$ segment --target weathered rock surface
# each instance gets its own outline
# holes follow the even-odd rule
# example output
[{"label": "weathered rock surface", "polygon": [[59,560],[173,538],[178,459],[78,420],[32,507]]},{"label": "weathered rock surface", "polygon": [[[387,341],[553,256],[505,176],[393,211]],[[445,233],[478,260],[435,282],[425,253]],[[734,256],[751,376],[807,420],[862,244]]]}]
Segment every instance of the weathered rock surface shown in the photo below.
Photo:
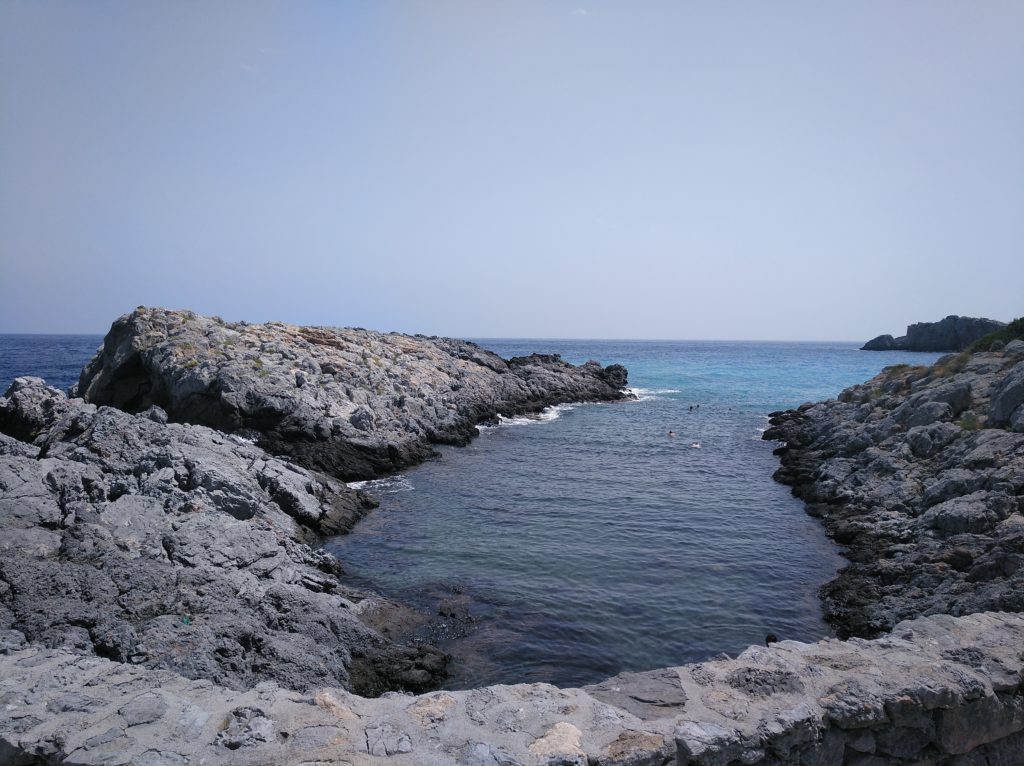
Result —
[{"label": "weathered rock surface", "polygon": [[271,454],[284,455],[305,466],[345,480],[373,478],[414,464],[433,454],[432,445],[443,443],[465,444],[477,433],[475,426],[498,416],[539,412],[546,406],[569,401],[612,401],[626,398],[627,371],[619,365],[604,367],[593,361],[578,367],[563,362],[557,355],[536,355],[505,360],[468,341],[348,329],[266,324],[229,323],[183,311],[140,308],[114,322],[97,357],[84,369],[76,391],[89,402],[137,413],[157,404],[173,421],[199,424],[252,437]]},{"label": "weathered rock surface", "polygon": [[[363,611],[387,611],[387,601],[341,585],[337,559],[306,544],[321,534],[343,532],[363,514],[371,501],[337,481],[275,458],[243,440],[200,426],[168,424],[158,410],[136,415],[70,398],[36,378],[19,378],[0,401],[0,646],[14,649],[27,643],[95,655],[149,668],[162,668],[238,690],[271,681],[295,690],[333,684],[370,694],[397,688],[420,690],[434,688],[443,676],[445,657],[429,647],[400,645],[384,637],[359,618]],[[131,715],[149,716],[148,707]]]},{"label": "weathered rock surface", "polygon": [[994,320],[951,315],[937,322],[925,322],[908,325],[906,335],[895,338],[891,335],[885,334],[872,339],[862,346],[862,350],[886,351],[891,350],[945,352],[961,351],[978,339],[1005,326],[1005,323]]},{"label": "weathered rock surface", "polygon": [[985,610],[1024,612],[1024,359],[1007,351],[943,357],[934,367],[891,367],[869,382],[845,390],[836,401],[801,406],[798,410],[774,414],[765,438],[786,442],[778,451],[782,464],[775,477],[805,501],[809,513],[822,519],[830,536],[846,547],[850,565],[822,590],[826,617],[841,636],[874,637],[913,616],[942,613],[961,615]]},{"label": "weathered rock surface", "polygon": [[33,764],[237,764],[267,766],[330,764],[393,764],[397,766],[667,766],[811,766],[1018,766],[1024,752],[1024,616],[992,613],[955,618],[943,614],[899,624],[891,636],[872,641],[783,642],[770,648],[752,647],[736,658],[622,676],[595,687],[562,690],[545,684],[498,686],[417,696],[393,694],[370,700],[330,687],[297,694],[269,682],[243,692],[174,674],[36,646],[0,655],[0,762],[14,766]]}]

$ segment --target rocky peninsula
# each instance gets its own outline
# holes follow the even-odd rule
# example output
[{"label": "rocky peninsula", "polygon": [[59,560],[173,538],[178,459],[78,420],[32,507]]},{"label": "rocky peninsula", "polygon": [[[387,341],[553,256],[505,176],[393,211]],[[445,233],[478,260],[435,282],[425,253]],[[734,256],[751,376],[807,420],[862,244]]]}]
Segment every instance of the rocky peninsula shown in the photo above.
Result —
[{"label": "rocky peninsula", "polygon": [[99,354],[83,371],[75,393],[91,403],[135,413],[157,404],[173,422],[192,423],[251,438],[267,451],[343,480],[371,479],[415,464],[432,455],[436,444],[465,444],[477,434],[476,426],[504,416],[535,413],[561,402],[619,401],[626,398],[627,370],[619,364],[604,367],[593,361],[576,368],[554,355],[534,355],[506,360],[468,341],[363,330],[229,322],[184,311],[140,308],[114,322]]},{"label": "rocky peninsula", "polygon": [[1006,323],[984,318],[963,317],[951,314],[940,321],[916,323],[908,326],[906,334],[895,338],[888,334],[880,335],[865,343],[861,350],[882,351],[958,352],[964,350],[974,342],[1005,327]]},{"label": "rocky peninsula", "polygon": [[504,360],[465,341],[350,330],[230,323],[185,312],[141,308],[117,321],[70,397],[34,378],[19,378],[0,402],[0,763],[178,766],[189,764],[402,764],[421,766],[769,766],[1000,765],[1019,763],[1024,747],[1024,622],[1022,597],[1024,542],[1024,342],[996,352],[948,357],[932,368],[892,368],[832,401],[774,414],[766,438],[782,440],[778,479],[791,485],[836,541],[846,546],[852,564],[822,591],[828,618],[845,639],[751,647],[736,658],[619,676],[580,690],[534,684],[431,693],[444,676],[445,656],[431,647],[406,641],[402,626],[415,618],[399,604],[344,584],[340,562],[315,546],[320,536],[346,530],[374,505],[343,481],[378,476],[422,460],[440,443],[465,443],[479,422],[567,401],[614,401],[627,397],[625,368],[567,364],[553,355]]}]

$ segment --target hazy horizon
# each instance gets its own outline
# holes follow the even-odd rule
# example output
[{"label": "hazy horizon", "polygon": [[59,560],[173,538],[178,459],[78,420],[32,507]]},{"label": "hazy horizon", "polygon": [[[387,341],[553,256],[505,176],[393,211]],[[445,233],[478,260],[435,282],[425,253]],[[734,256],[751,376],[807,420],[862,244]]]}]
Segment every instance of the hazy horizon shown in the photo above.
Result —
[{"label": "hazy horizon", "polygon": [[[643,343],[647,342],[728,343],[857,343],[862,344],[880,334],[903,335],[907,327],[896,331],[883,331],[866,338],[816,338],[790,339],[709,337],[705,338],[661,337],[593,337],[498,335],[481,335],[468,333],[454,334],[445,334],[445,336],[464,340],[483,341],[492,340],[555,341],[634,342]],[[0,335],[77,336],[104,336],[109,329],[109,325],[104,330],[67,332],[0,331]],[[440,335],[437,333],[426,333],[411,329],[376,327],[366,327],[359,325],[319,324],[324,327],[350,328],[357,327],[382,332],[394,332],[407,334]],[[227,321],[247,321],[251,323],[282,322],[286,324],[297,324],[283,318],[269,318],[258,320],[234,320],[228,317],[221,317]]]},{"label": "hazy horizon", "polygon": [[952,314],[1010,320],[1024,313],[1024,3],[913,0],[842,5],[790,0],[770,4],[459,1],[413,4],[381,1],[343,3],[7,2],[0,9],[0,333],[105,333],[113,319],[140,304],[190,309],[231,319],[342,326],[475,338],[826,341],[859,342]]}]

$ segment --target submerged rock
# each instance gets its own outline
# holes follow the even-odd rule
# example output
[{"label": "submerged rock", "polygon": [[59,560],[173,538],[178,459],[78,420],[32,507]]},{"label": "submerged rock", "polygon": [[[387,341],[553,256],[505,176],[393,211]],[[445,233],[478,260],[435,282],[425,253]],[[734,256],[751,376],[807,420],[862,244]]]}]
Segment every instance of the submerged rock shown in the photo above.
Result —
[{"label": "submerged rock", "polygon": [[89,402],[139,413],[157,404],[174,421],[206,425],[228,432],[251,436],[266,450],[344,480],[373,478],[418,463],[433,453],[435,443],[466,444],[476,433],[475,425],[498,416],[540,412],[546,406],[569,401],[612,401],[626,398],[627,371],[620,364],[603,367],[595,361],[574,367],[554,355],[534,355],[506,360],[470,342],[436,337],[412,336],[348,328],[299,327],[275,322],[264,324],[230,323],[184,311],[140,308],[114,322],[98,354],[83,371],[76,391]]},{"label": "submerged rock", "polygon": [[808,512],[822,519],[830,536],[847,548],[850,565],[821,590],[827,619],[842,636],[877,636],[902,620],[922,614],[946,613],[956,615],[992,610],[1024,612],[1024,555],[1019,530],[1024,527],[1024,437],[1015,424],[1024,391],[1017,354],[1004,351],[946,356],[930,367],[892,366],[867,383],[844,390],[836,400],[773,415],[766,438],[785,442],[779,450],[782,465],[775,477],[808,503]]}]

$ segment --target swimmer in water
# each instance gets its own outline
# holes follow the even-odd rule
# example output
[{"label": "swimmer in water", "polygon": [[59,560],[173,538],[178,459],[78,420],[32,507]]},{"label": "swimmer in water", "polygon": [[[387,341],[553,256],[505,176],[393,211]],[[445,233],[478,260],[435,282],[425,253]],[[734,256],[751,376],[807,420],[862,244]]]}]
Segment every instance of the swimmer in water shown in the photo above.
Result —
[{"label": "swimmer in water", "polygon": [[701,448],[701,445],[699,441],[695,442],[694,442],[689,446],[692,448]]},{"label": "swimmer in water", "polygon": [[674,438],[676,435],[676,433],[674,431],[670,430],[667,432],[667,436],[670,437]]}]

